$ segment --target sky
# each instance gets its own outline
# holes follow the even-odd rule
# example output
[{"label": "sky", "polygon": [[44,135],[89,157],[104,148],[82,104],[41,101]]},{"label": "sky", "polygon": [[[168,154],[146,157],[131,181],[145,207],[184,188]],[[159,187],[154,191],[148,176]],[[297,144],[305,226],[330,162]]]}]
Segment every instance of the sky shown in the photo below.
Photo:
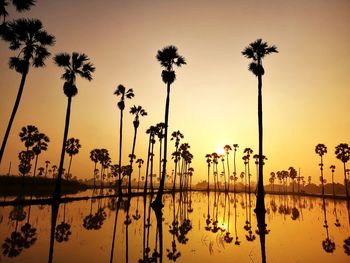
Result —
[{"label": "sky", "polygon": [[[92,81],[77,79],[78,95],[73,98],[69,136],[79,138],[82,145],[79,155],[74,156],[71,173],[81,179],[92,178],[93,164],[89,158],[90,151],[95,148],[108,148],[114,164],[118,161],[119,123],[118,97],[112,94],[120,83],[134,90],[135,98],[126,102],[126,109],[139,104],[148,111],[148,116],[141,118],[136,147],[136,156],[145,160],[147,152],[147,137],[145,131],[149,126],[164,121],[166,88],[161,79],[161,68],[155,57],[158,50],[168,45],[175,45],[181,55],[186,58],[187,64],[176,70],[177,78],[171,88],[169,131],[180,130],[185,136],[183,142],[189,143],[194,157],[192,165],[195,170],[194,182],[207,179],[205,154],[222,151],[225,144],[239,144],[237,155],[239,174],[243,168],[242,153],[244,148],[251,147],[257,154],[258,144],[257,100],[257,79],[248,69],[249,62],[240,52],[250,43],[259,38],[277,46],[279,53],[270,55],[264,59],[263,96],[264,152],[267,157],[264,182],[268,183],[269,172],[288,169],[291,165],[301,172],[302,176],[312,176],[314,182],[319,182],[319,158],[315,153],[315,146],[320,142],[328,146],[328,153],[324,158],[326,170],[325,177],[330,182],[330,165],[335,164],[337,168],[335,176],[337,182],[343,182],[342,163],[334,157],[334,147],[340,143],[350,143],[350,120],[349,116],[350,80],[350,0],[296,0],[292,1],[272,0],[263,1],[251,0],[234,1],[224,0],[213,1],[207,0],[104,0],[98,1],[90,0],[60,1],[38,0],[36,5],[28,12],[18,14],[11,7],[9,20],[20,17],[37,18],[42,21],[45,29],[56,37],[56,44],[48,50],[53,54],[76,51],[87,54],[96,68]],[[40,155],[39,166],[44,166],[44,160],[50,160],[52,164],[58,164],[62,141],[67,100],[63,92],[62,70],[53,64],[52,57],[46,61],[46,68],[30,69],[21,101],[11,132],[0,168],[0,173],[7,173],[11,161],[13,173],[18,173],[18,152],[25,149],[18,136],[21,127],[31,124],[37,126],[40,132],[47,134],[51,140],[48,151]],[[17,93],[21,75],[8,68],[8,57],[18,54],[8,50],[8,44],[0,40],[0,138],[3,138]],[[126,157],[131,152],[133,132],[132,116],[125,114],[124,122],[123,163],[128,164]],[[168,174],[173,168],[172,162],[168,160]],[[174,151],[174,144],[170,141],[169,154]]]}]

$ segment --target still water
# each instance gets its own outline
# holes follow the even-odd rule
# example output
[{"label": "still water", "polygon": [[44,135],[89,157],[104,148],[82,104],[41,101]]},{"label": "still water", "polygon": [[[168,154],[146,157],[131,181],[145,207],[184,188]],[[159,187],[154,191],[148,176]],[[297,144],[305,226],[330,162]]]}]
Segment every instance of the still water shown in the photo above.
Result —
[{"label": "still water", "polygon": [[[0,207],[0,237],[1,247],[0,262],[48,262],[50,250],[53,262],[111,262],[111,254],[113,248],[112,262],[230,262],[262,262],[260,239],[257,229],[257,222],[254,212],[255,196],[242,193],[225,195],[224,193],[188,192],[187,194],[165,195],[162,219],[156,216],[150,206],[151,197],[132,197],[129,207],[127,200],[118,203],[116,198],[107,198],[69,202],[59,205],[56,226],[52,222],[52,205],[10,206]],[[350,262],[350,242],[349,213],[347,209],[346,201],[307,197],[277,196],[265,195],[267,233],[265,236],[266,262],[333,262]],[[77,195],[81,196],[90,196],[98,194],[90,190]],[[116,226],[114,246],[112,246],[114,226]],[[50,247],[50,236],[52,241]]]}]

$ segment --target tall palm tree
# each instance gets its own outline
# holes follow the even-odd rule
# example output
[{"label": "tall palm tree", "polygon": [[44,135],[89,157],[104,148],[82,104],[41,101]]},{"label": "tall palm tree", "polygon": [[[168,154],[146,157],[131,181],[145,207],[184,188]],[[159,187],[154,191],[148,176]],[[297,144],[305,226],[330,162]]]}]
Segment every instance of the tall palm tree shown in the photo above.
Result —
[{"label": "tall palm tree", "polygon": [[175,166],[174,175],[173,188],[173,192],[175,192],[176,181],[177,171],[177,164],[180,158],[179,156],[180,154],[178,150],[179,150],[180,140],[184,138],[184,135],[178,130],[176,131],[174,131],[171,135],[171,140],[175,140],[175,152],[172,154],[174,159]]},{"label": "tall palm tree", "polygon": [[[47,136],[43,133],[38,133],[35,139],[35,143],[32,150],[35,156],[35,161],[33,177],[35,177],[36,173],[37,161],[38,163],[38,158],[42,151],[46,151],[48,148],[48,142],[50,142],[49,137]],[[48,165],[49,164],[45,165],[48,166]],[[46,173],[45,176],[46,178]]]},{"label": "tall palm tree", "polygon": [[146,116],[147,114],[147,112],[141,107],[143,106],[135,106],[135,105],[130,109],[130,113],[135,116],[134,119],[133,123],[134,129],[134,136],[133,140],[132,151],[130,161],[131,172],[129,176],[128,191],[129,196],[131,193],[131,179],[132,171],[134,156],[136,142],[137,130],[139,126],[139,116]]},{"label": "tall palm tree", "polygon": [[47,33],[43,28],[41,21],[36,19],[19,19],[7,23],[7,29],[0,32],[0,37],[5,41],[9,43],[9,48],[14,51],[18,51],[17,56],[10,57],[9,62],[9,67],[15,70],[22,75],[16,99],[12,111],[8,125],[5,132],[0,151],[0,164],[4,153],[7,141],[20,102],[28,72],[31,65],[38,68],[45,66],[44,62],[50,55],[47,49],[47,46],[52,46],[55,42],[54,36]]},{"label": "tall palm tree", "polygon": [[[21,12],[30,10],[31,7],[35,5],[36,0],[11,0],[12,3],[16,10],[16,11]],[[3,24],[5,24],[6,20],[6,18],[9,14],[6,9],[9,4],[10,1],[8,0],[0,0],[0,17],[3,17]]]},{"label": "tall palm tree", "polygon": [[70,157],[70,159],[67,174],[68,172],[68,176],[70,176],[70,172],[72,161],[73,156],[79,153],[79,148],[80,150],[81,146],[79,139],[71,138],[69,138],[66,143],[66,146],[65,151]]},{"label": "tall palm tree", "polygon": [[94,189],[96,186],[96,167],[99,160],[100,150],[101,149],[93,149],[90,153],[90,158],[94,163],[94,170],[93,174],[94,178],[93,177],[94,181]]},{"label": "tall palm tree", "polygon": [[229,161],[228,154],[229,156],[229,151],[233,150],[232,149],[230,145],[225,145],[224,148],[226,155],[227,162],[228,178],[227,177],[228,183],[227,192],[229,192],[230,184],[230,174]]},{"label": "tall palm tree", "polygon": [[162,156],[162,143],[164,136],[164,127],[165,127],[164,123],[161,122],[156,125],[156,136],[158,137],[159,141],[159,171],[158,175],[159,177],[161,176],[161,172]]},{"label": "tall palm tree", "polygon": [[171,84],[175,81],[176,75],[174,70],[174,66],[180,67],[186,63],[184,57],[180,56],[175,46],[168,46],[160,50],[158,50],[156,58],[164,69],[161,74],[163,82],[167,85],[167,92],[165,110],[165,118],[164,125],[165,123],[164,136],[164,148],[162,173],[160,183],[159,189],[155,200],[152,204],[153,207],[157,207],[159,208],[163,206],[162,202],[162,198],[164,190],[164,186],[166,173],[167,153],[168,124],[169,113],[170,101],[170,88]]},{"label": "tall palm tree", "polygon": [[320,171],[321,175],[320,178],[322,186],[322,197],[324,194],[324,185],[323,168],[323,155],[327,153],[327,147],[323,144],[317,144],[315,148],[315,152],[320,156],[320,162],[319,167],[320,165]]},{"label": "tall palm tree", "polygon": [[336,167],[335,165],[331,165],[330,168],[332,175],[332,187],[333,197],[335,197],[335,193],[334,182],[334,174]]},{"label": "tall palm tree", "polygon": [[210,154],[206,154],[205,156],[208,168],[208,182],[207,191],[209,195],[210,183],[210,168],[212,161],[212,155]]},{"label": "tall palm tree", "polygon": [[90,81],[92,80],[92,73],[96,70],[92,63],[89,62],[89,58],[86,54],[82,53],[73,52],[71,55],[67,53],[60,53],[55,55],[54,60],[55,64],[59,67],[63,67],[64,71],[61,77],[64,81],[63,90],[68,99],[66,114],[63,140],[61,153],[59,166],[57,179],[54,192],[54,197],[59,199],[61,190],[61,180],[63,171],[64,159],[69,127],[72,97],[78,94],[78,90],[76,84],[76,77],[79,76]]},{"label": "tall palm tree", "polygon": [[[120,111],[120,122],[119,141],[119,167],[122,167],[122,141],[123,123],[123,112],[125,108],[125,98],[130,99],[134,97],[134,93],[132,89],[125,90],[127,89],[124,86],[120,84],[117,88],[114,93],[115,95],[120,96],[120,100],[117,104]],[[118,192],[120,196],[122,195],[122,191],[121,186],[122,185],[121,176],[120,170],[119,169],[118,180]]]},{"label": "tall palm tree", "polygon": [[256,41],[251,43],[242,51],[242,55],[253,61],[249,65],[249,70],[252,71],[255,76],[258,77],[258,119],[259,141],[259,173],[258,188],[256,208],[256,213],[265,213],[264,197],[263,174],[263,125],[262,102],[262,77],[265,71],[262,64],[262,59],[267,55],[274,53],[278,53],[276,45],[268,46],[267,42],[263,42],[262,39],[257,39]]},{"label": "tall palm tree", "polygon": [[[337,146],[336,145],[335,155],[336,153],[336,158],[342,161],[343,162],[344,174],[344,181],[346,192],[347,199],[349,199],[348,186],[347,178],[346,173],[346,164],[349,160],[350,158],[350,149],[349,145],[345,143],[342,143]],[[348,203],[349,205],[349,202]]]},{"label": "tall palm tree", "polygon": [[234,192],[236,192],[236,180],[238,179],[237,175],[236,162],[236,156],[237,148],[240,146],[237,144],[233,144],[234,152],[234,170],[233,174],[234,180]]}]

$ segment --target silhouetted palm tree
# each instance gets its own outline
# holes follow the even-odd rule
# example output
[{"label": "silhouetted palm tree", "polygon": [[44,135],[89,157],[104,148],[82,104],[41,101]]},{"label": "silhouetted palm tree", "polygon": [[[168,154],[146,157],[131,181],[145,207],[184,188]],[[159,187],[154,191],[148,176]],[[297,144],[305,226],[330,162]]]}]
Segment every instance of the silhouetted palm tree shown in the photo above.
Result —
[{"label": "silhouetted palm tree", "polygon": [[234,179],[233,177],[234,181],[234,192],[236,192],[236,180],[238,179],[237,174],[236,160],[236,156],[237,148],[240,146],[237,144],[233,144],[234,156],[234,170],[233,175]]},{"label": "silhouetted palm tree", "polygon": [[[347,143],[342,143],[337,146],[335,151],[336,157],[337,158],[343,162],[344,174],[344,184],[345,186],[347,199],[349,199],[348,186],[348,184],[346,174],[346,163],[349,161],[350,157],[350,148]],[[348,203],[349,205],[349,202]]]},{"label": "silhouetted palm tree", "polygon": [[[120,84],[117,88],[114,93],[115,95],[120,96],[120,100],[117,104],[119,109],[120,109],[120,122],[119,141],[119,167],[123,166],[122,165],[122,145],[123,125],[123,112],[125,108],[125,98],[130,99],[134,97],[134,93],[132,89],[125,90],[127,89],[124,86]],[[121,185],[121,175],[119,172],[118,179],[118,192],[121,197],[122,192]]]},{"label": "silhouetted palm tree", "polygon": [[48,167],[50,163],[49,159],[48,161],[47,159],[45,162],[45,177],[47,177]]},{"label": "silhouetted palm tree", "polygon": [[297,172],[295,168],[294,167],[290,167],[288,168],[289,172],[289,176],[292,180],[292,190],[294,196],[294,181],[297,176]]},{"label": "silhouetted palm tree", "polygon": [[229,193],[230,185],[230,174],[229,161],[228,154],[229,156],[229,151],[233,150],[232,149],[230,145],[225,145],[224,148],[226,155],[227,162],[228,178],[227,177],[228,185],[227,190]]},{"label": "silhouetted palm tree", "polygon": [[26,149],[26,154],[24,151],[19,154],[20,163],[19,168],[20,172],[24,175],[28,173],[30,171],[31,165],[31,161],[34,157],[34,153],[32,149],[32,148],[36,142],[39,134],[39,131],[37,127],[33,125],[28,125],[24,127],[23,126],[19,134],[20,140],[25,143],[24,144]]},{"label": "silhouetted palm tree", "polygon": [[335,197],[334,181],[334,177],[335,167],[336,169],[335,165],[331,165],[330,168],[332,175],[332,187],[333,197]]},{"label": "silhouetted palm tree", "polygon": [[7,23],[7,29],[1,32],[0,35],[3,40],[9,43],[10,49],[19,52],[17,56],[10,57],[9,63],[9,67],[15,70],[22,75],[16,99],[10,118],[8,125],[5,132],[0,151],[0,164],[4,153],[7,141],[20,101],[24,87],[27,75],[31,64],[34,67],[41,67],[45,66],[44,60],[48,58],[50,54],[47,50],[47,46],[51,46],[54,44],[55,40],[54,36],[48,34],[43,28],[41,21],[36,19],[19,19]]},{"label": "silhouetted palm tree", "polygon": [[320,180],[322,185],[322,195],[324,195],[324,187],[323,170],[323,154],[324,156],[327,152],[327,148],[323,143],[322,145],[321,143],[316,145],[315,152],[320,156],[321,160],[320,165],[319,163],[321,174]]},{"label": "silhouetted palm tree", "polygon": [[72,55],[65,53],[55,54],[54,61],[56,65],[63,68],[64,72],[61,77],[65,81],[63,87],[64,93],[68,99],[66,114],[63,140],[61,153],[59,166],[57,179],[54,192],[54,197],[59,199],[61,190],[61,180],[63,171],[64,159],[66,144],[68,133],[70,120],[71,102],[73,97],[78,94],[78,90],[76,84],[76,79],[77,75],[89,81],[93,80],[92,79],[92,74],[95,70],[95,67],[89,62],[89,58],[83,53],[72,52]]},{"label": "silhouetted palm tree", "polygon": [[182,65],[186,64],[184,57],[179,55],[175,46],[168,46],[160,50],[158,50],[156,58],[160,62],[161,66],[165,68],[161,74],[163,82],[167,84],[167,93],[165,109],[165,118],[164,125],[165,123],[164,136],[164,147],[163,168],[160,183],[159,189],[155,200],[153,203],[153,207],[163,207],[162,200],[166,173],[167,151],[168,124],[169,111],[170,103],[170,88],[171,84],[175,81],[176,75],[174,69],[174,65],[178,67],[182,66]]},{"label": "silhouetted palm tree", "polygon": [[209,196],[210,180],[210,168],[212,161],[212,155],[210,154],[206,154],[206,156],[205,156],[208,168],[208,184],[207,188],[208,196],[208,205],[209,203]]},{"label": "silhouetted palm tree", "polygon": [[[35,143],[32,150],[35,155],[35,161],[33,177],[35,177],[36,173],[36,169],[39,155],[40,155],[42,151],[46,151],[48,148],[48,142],[50,142],[48,135],[47,137],[44,133],[40,133],[35,136]],[[46,178],[46,175],[45,176]]]},{"label": "silhouetted palm tree", "polygon": [[265,71],[262,64],[262,59],[267,55],[274,53],[278,53],[276,46],[268,46],[267,42],[263,42],[262,39],[257,39],[256,41],[251,43],[242,51],[242,55],[253,61],[249,65],[249,69],[258,79],[258,119],[259,141],[259,173],[258,188],[256,208],[256,213],[265,213],[264,197],[263,174],[263,125],[262,102],[262,77]]},{"label": "silhouetted palm tree", "polygon": [[[133,123],[134,129],[134,136],[133,140],[132,151],[130,160],[131,172],[132,173],[133,164],[135,148],[136,144],[137,130],[139,126],[139,116],[146,116],[147,114],[147,112],[141,107],[143,106],[135,106],[131,107],[130,112],[132,114],[135,116],[134,119]],[[131,173],[129,177],[128,189],[128,193],[130,196],[131,192]]]},{"label": "silhouetted palm tree", "polygon": [[12,2],[13,6],[15,7],[16,11],[21,12],[30,10],[31,7],[35,5],[36,0],[10,0],[12,1],[6,0],[1,0],[0,3],[0,17],[3,17],[3,25],[6,21],[6,18],[9,14],[6,9],[9,4],[9,2]]},{"label": "silhouetted palm tree", "polygon": [[90,154],[90,158],[94,163],[94,170],[93,174],[94,178],[93,177],[94,181],[94,189],[96,185],[96,167],[99,160],[100,150],[101,149],[94,149],[92,150],[91,150]]},{"label": "silhouetted palm tree", "polygon": [[71,138],[69,138],[66,143],[66,147],[65,149],[66,153],[70,156],[70,159],[68,169],[68,176],[70,176],[70,172],[72,160],[73,156],[79,153],[79,148],[80,150],[81,146],[79,139]]},{"label": "silhouetted palm tree", "polygon": [[176,184],[177,168],[177,164],[180,158],[180,154],[178,150],[179,150],[180,140],[184,138],[184,135],[178,130],[179,131],[174,131],[171,135],[171,140],[175,140],[175,152],[172,154],[173,156],[174,161],[175,165],[174,176],[173,187],[173,191],[174,193]]}]

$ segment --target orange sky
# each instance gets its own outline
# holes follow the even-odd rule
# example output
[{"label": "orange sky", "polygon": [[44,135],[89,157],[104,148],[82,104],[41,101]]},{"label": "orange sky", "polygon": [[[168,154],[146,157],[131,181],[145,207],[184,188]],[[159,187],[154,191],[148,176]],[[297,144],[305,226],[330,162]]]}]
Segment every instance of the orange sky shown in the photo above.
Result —
[{"label": "orange sky", "polygon": [[[76,82],[80,93],[73,99],[69,137],[78,137],[83,145],[81,151],[73,160],[72,173],[79,178],[90,178],[94,164],[89,160],[89,152],[94,148],[106,148],[110,151],[113,163],[117,162],[119,115],[116,103],[119,99],[112,94],[119,83],[134,89],[136,97],[127,103],[128,108],[135,104],[144,106],[149,115],[141,120],[136,155],[146,159],[146,137],[144,132],[149,126],[164,120],[165,87],[160,78],[161,68],[155,57],[157,50],[169,44],[176,45],[189,64],[177,71],[177,79],[172,87],[171,95],[169,130],[182,130],[194,156],[195,181],[206,178],[205,154],[215,151],[227,144],[239,143],[239,173],[242,168],[242,151],[246,146],[257,150],[258,142],[257,115],[257,80],[247,69],[249,61],[240,54],[243,48],[255,39],[260,38],[278,47],[280,53],[268,56],[264,61],[266,74],[263,79],[264,153],[268,158],[265,168],[265,174],[293,166],[301,169],[302,175],[311,175],[318,183],[318,158],[314,152],[315,144],[325,143],[329,151],[325,158],[326,167],[334,163],[339,168],[336,173],[337,181],[342,181],[341,162],[334,159],[334,147],[341,142],[349,143],[350,120],[349,116],[350,78],[350,2],[346,0],[247,1],[163,0],[141,1],[86,0],[66,1],[38,1],[31,11],[18,15],[10,8],[10,17],[29,17],[41,19],[47,31],[57,37],[56,45],[50,49],[51,53],[79,51],[86,53],[96,67],[92,83],[80,79]],[[48,151],[40,156],[39,163],[48,160],[58,165],[67,100],[62,90],[61,71],[49,58],[44,69],[31,69],[28,78],[0,169],[0,173],[6,173],[11,160],[13,165],[12,171],[17,173],[17,153],[24,148],[19,139],[18,134],[21,127],[30,124],[35,125],[52,139]],[[0,138],[2,139],[17,92],[21,76],[7,67],[7,58],[14,53],[8,51],[7,44],[0,41],[0,80]],[[124,157],[131,152],[132,134],[132,116],[125,116]],[[325,177],[330,180],[328,168]],[[173,169],[169,161],[169,172]],[[170,153],[174,150],[171,142]]]}]

